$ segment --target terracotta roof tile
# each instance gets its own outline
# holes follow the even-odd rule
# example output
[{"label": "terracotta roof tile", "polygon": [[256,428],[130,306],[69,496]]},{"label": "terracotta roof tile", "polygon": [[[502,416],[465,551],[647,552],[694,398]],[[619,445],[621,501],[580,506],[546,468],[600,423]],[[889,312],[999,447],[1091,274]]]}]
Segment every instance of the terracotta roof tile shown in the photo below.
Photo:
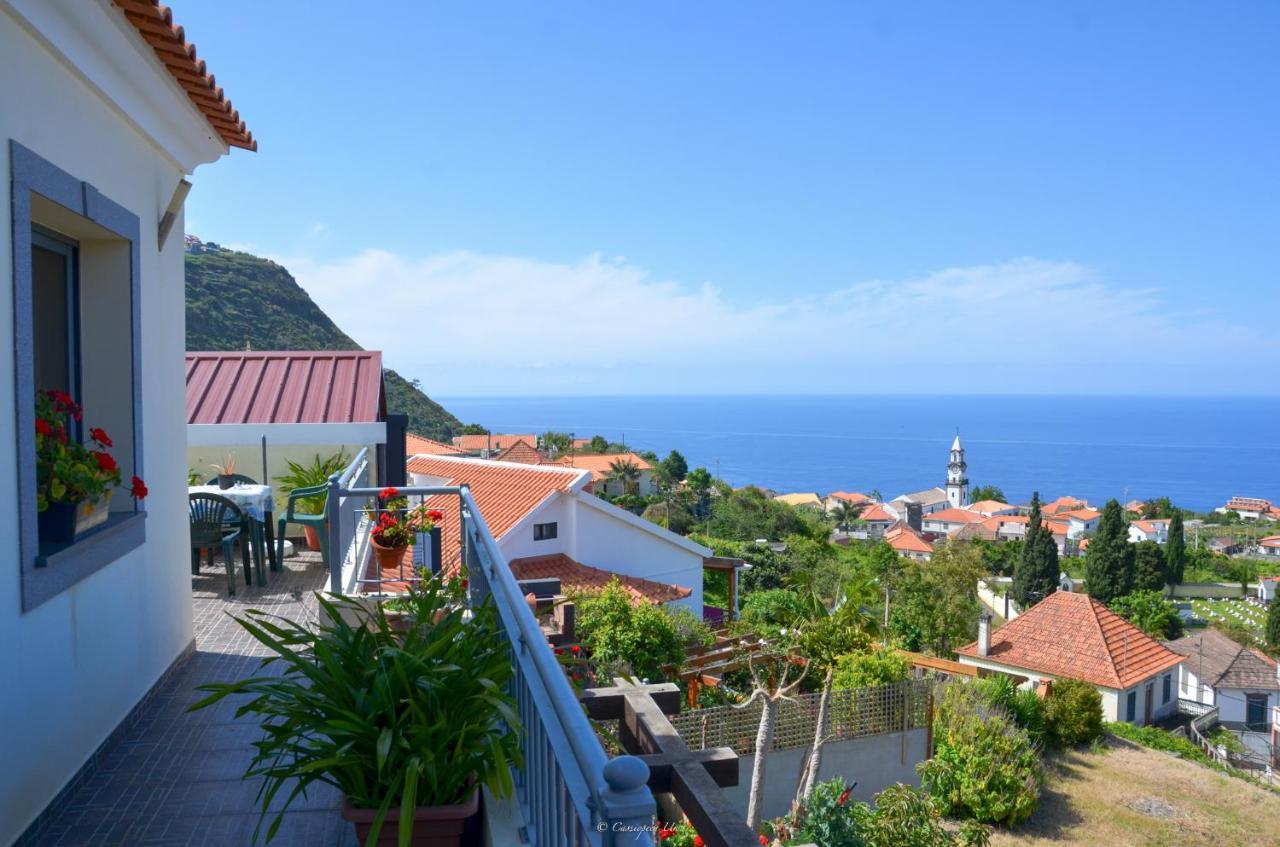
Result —
[{"label": "terracotta roof tile", "polygon": [[406,456],[411,457],[422,455],[466,455],[465,451],[441,442],[411,433],[406,433]]},{"label": "terracotta roof tile", "polygon": [[977,523],[984,521],[983,515],[963,509],[955,508],[948,508],[922,516],[925,522],[931,521],[962,524]]},{"label": "terracotta roof tile", "polygon": [[881,504],[876,503],[869,505],[862,510],[858,517],[859,520],[875,523],[880,522],[891,523],[897,520],[896,516],[887,511]]},{"label": "terracotta roof tile", "polygon": [[1046,515],[1056,514],[1082,508],[1089,508],[1087,501],[1068,496],[1062,496],[1053,501],[1042,504],[1042,513]]},{"label": "terracotta roof tile", "polygon": [[560,463],[572,467],[590,470],[593,474],[598,473],[608,474],[613,462],[630,460],[641,470],[651,470],[652,466],[648,461],[633,452],[614,454],[578,454],[561,457]]},{"label": "terracotta roof tile", "polygon": [[511,462],[529,465],[545,464],[545,457],[534,447],[523,441],[517,441],[504,449],[493,458],[497,461]]},{"label": "terracotta roof tile", "polygon": [[579,563],[563,553],[541,556],[513,559],[510,563],[511,570],[518,580],[548,578],[557,578],[561,580],[563,590],[581,592],[597,591],[606,587],[615,577],[631,596],[633,604],[645,602],[660,604],[689,597],[692,589],[613,572]]},{"label": "terracotta roof tile", "polygon": [[933,553],[933,546],[908,526],[904,524],[900,524],[885,533],[885,541],[894,549],[903,553],[911,552],[924,553]]},{"label": "terracotta roof tile", "polygon": [[996,500],[985,500],[972,503],[966,507],[970,511],[982,513],[1000,512],[1015,508],[1009,504]]},{"label": "terracotta roof tile", "polygon": [[[989,660],[1016,668],[1042,672],[1060,677],[1076,678],[1105,687],[1124,689],[1177,665],[1184,658],[1148,636],[1098,602],[1081,593],[1057,591],[991,634]],[[957,650],[962,656],[979,657],[975,642]]]},{"label": "terracotta roof tile", "polygon": [[857,492],[851,492],[838,491],[829,493],[828,497],[833,498],[856,505],[867,504],[872,503],[871,499],[868,495]]},{"label": "terracotta roof tile", "polygon": [[198,58],[195,44],[186,41],[184,28],[174,24],[171,10],[156,0],[112,0],[146,43],[150,46],[159,60],[224,143],[230,146],[256,151],[258,144],[212,74],[208,73],[205,61]]}]

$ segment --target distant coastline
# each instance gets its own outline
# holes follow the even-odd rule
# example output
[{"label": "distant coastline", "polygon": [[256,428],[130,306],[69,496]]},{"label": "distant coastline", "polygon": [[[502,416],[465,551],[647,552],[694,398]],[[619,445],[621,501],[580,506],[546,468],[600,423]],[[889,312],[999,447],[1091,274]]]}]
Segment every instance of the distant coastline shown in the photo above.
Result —
[{"label": "distant coastline", "polygon": [[949,442],[959,428],[969,452],[969,474],[975,484],[998,484],[1013,501],[1026,501],[1034,489],[1049,497],[1069,494],[1097,502],[1169,496],[1179,506],[1204,511],[1237,494],[1280,500],[1280,397],[928,396],[771,396],[439,397],[441,403],[459,417],[499,431],[569,430],[579,436],[601,434],[634,448],[683,452],[691,466],[704,465],[735,485],[752,483],[783,492],[879,489],[887,495],[941,484]]}]

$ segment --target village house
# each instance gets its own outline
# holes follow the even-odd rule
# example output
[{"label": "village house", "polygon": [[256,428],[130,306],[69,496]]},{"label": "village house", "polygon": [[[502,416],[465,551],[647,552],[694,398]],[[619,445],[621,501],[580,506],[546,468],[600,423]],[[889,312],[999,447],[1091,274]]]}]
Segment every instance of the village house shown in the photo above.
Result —
[{"label": "village house", "polygon": [[817,511],[825,511],[825,502],[816,492],[801,492],[799,493],[787,493],[775,495],[774,500],[790,506],[809,509]]},{"label": "village house", "polygon": [[1101,512],[1087,507],[1058,512],[1053,515],[1057,520],[1065,520],[1067,524],[1066,537],[1070,540],[1078,540],[1095,531],[1101,518]]},{"label": "village house", "polygon": [[988,614],[980,623],[978,640],[957,650],[959,662],[1010,676],[1034,686],[1046,681],[1071,677],[1094,685],[1102,695],[1103,719],[1147,725],[1177,711],[1176,682],[1183,657],[1162,645],[1085,594],[1056,591],[992,633]]},{"label": "village house", "polygon": [[1211,551],[1225,555],[1235,555],[1241,551],[1241,545],[1235,538],[1228,536],[1216,536],[1208,539],[1203,542],[1204,546]]},{"label": "village house", "polygon": [[1128,528],[1128,538],[1130,542],[1154,541],[1159,544],[1165,544],[1168,539],[1168,532],[1170,523],[1169,519],[1138,519],[1131,522]]},{"label": "village house", "polygon": [[456,436],[452,439],[453,445],[469,455],[484,458],[490,458],[520,441],[529,446],[536,448],[538,443],[537,435],[532,433],[524,434],[493,434],[471,434]]},{"label": "village house", "polygon": [[613,497],[620,496],[626,493],[624,481],[613,478],[613,470],[615,463],[630,463],[640,472],[632,484],[634,493],[646,497],[657,493],[657,484],[652,463],[632,452],[614,454],[579,454],[562,457],[556,461],[559,465],[588,470],[591,478],[591,491]]},{"label": "village house", "polygon": [[875,502],[870,496],[857,492],[836,491],[828,494],[823,500],[823,506],[828,513],[833,512],[839,504],[846,503],[854,506],[865,507]]},{"label": "village house", "polygon": [[925,561],[931,558],[933,551],[933,546],[921,533],[913,529],[904,523],[898,522],[886,531],[883,539],[899,554],[908,558]]},{"label": "village house", "polygon": [[1021,514],[1025,511],[1022,507],[1013,505],[996,500],[984,500],[973,503],[966,507],[970,511],[986,517],[1001,515],[1014,515]]},{"label": "village house", "polygon": [[1261,538],[1257,544],[1257,550],[1258,554],[1266,558],[1280,558],[1280,535],[1274,535]]},{"label": "village house", "polygon": [[[7,569],[0,583],[0,659],[5,669],[5,696],[0,697],[0,723],[5,730],[5,766],[0,774],[0,844],[13,844],[60,791],[81,777],[136,705],[194,650],[185,483],[187,475],[186,428],[177,399],[183,396],[184,304],[184,205],[193,172],[236,148],[257,149],[253,138],[180,29],[163,25],[160,13],[103,2],[2,1],[0,5],[0,164],[9,196],[0,205],[0,275],[6,279],[0,369],[8,378],[0,429],[11,451],[0,465],[0,485],[7,505],[0,517]],[[67,542],[43,541],[38,520],[35,403],[38,389],[67,391],[83,408],[84,425],[108,431],[125,486],[111,497],[105,522]],[[130,497],[129,483],[135,474],[151,489],[145,500]]]},{"label": "village house", "polygon": [[1233,496],[1226,504],[1215,509],[1217,513],[1224,514],[1228,512],[1236,512],[1242,520],[1252,521],[1263,520],[1280,520],[1280,510],[1267,499],[1237,496]]},{"label": "village house", "polygon": [[949,502],[946,490],[940,487],[935,487],[923,490],[900,495],[883,505],[900,519],[905,519],[907,514],[907,505],[912,504],[919,505],[923,514],[929,514],[949,507]]},{"label": "village house", "polygon": [[468,455],[465,451],[451,445],[412,433],[406,433],[405,442],[406,457],[411,458],[416,456],[437,455],[448,455],[463,456]]},{"label": "village house", "polygon": [[863,508],[858,517],[858,524],[865,528],[865,533],[868,538],[874,539],[883,537],[886,531],[899,520],[898,516],[887,510],[884,505],[876,503]]},{"label": "village house", "polygon": [[980,524],[985,520],[982,515],[966,509],[954,508],[948,508],[922,516],[922,531],[927,534],[940,535],[951,535],[962,528],[971,524]]},{"label": "village house", "polygon": [[[412,486],[468,485],[500,548],[518,579],[558,577],[566,587],[586,590],[602,586],[614,574],[652,602],[686,606],[700,618],[703,613],[702,593],[704,561],[712,551],[605,501],[590,492],[591,471],[554,464],[538,466],[465,457],[430,456],[411,459],[407,465]],[[442,497],[441,510],[445,513],[443,536],[457,538],[457,510]],[[443,566],[448,569],[456,564],[457,550],[445,550]]]},{"label": "village house", "polygon": [[1068,495],[1064,495],[1052,501],[1042,503],[1041,510],[1043,515],[1057,515],[1062,513],[1080,509],[1089,509],[1091,508],[1088,502]]},{"label": "village house", "polygon": [[1257,589],[1257,597],[1263,604],[1268,604],[1275,599],[1277,588],[1280,584],[1280,577],[1270,576],[1263,576],[1259,578]]},{"label": "village house", "polygon": [[504,449],[492,457],[497,461],[502,461],[533,465],[544,464],[547,460],[542,452],[524,441],[517,441]]},{"label": "village house", "polygon": [[1219,708],[1219,722],[1230,729],[1269,732],[1272,726],[1275,707],[1280,705],[1280,671],[1275,660],[1258,650],[1244,647],[1213,627],[1166,643],[1167,648],[1186,658],[1179,671],[1179,697],[1199,704]]},{"label": "village house", "polygon": [[1133,515],[1141,515],[1146,505],[1142,501],[1136,500],[1129,500],[1123,507],[1126,513]]}]

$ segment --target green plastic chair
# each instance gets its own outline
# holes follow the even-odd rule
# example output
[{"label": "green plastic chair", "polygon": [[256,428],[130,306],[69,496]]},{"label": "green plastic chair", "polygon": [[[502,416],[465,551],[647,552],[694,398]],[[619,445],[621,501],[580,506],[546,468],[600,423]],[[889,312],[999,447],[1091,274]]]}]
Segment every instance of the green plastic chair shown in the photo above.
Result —
[{"label": "green plastic chair", "polygon": [[[235,595],[234,552],[235,541],[240,540],[243,515],[235,503],[219,495],[204,493],[189,494],[189,510],[192,574],[198,574],[200,565],[200,551],[206,548],[209,552],[209,564],[212,565],[214,549],[221,547],[227,576],[229,595]],[[246,583],[250,580],[249,564],[246,556],[245,567]]]},{"label": "green plastic chair", "polygon": [[[265,585],[265,574],[263,564],[263,559],[265,552],[262,535],[261,526],[246,513],[241,521],[241,529],[249,543],[253,556],[256,557],[255,568],[260,584]],[[234,484],[257,485],[256,479],[243,474],[236,473],[231,475]],[[207,480],[205,486],[219,485],[219,476],[215,475]],[[277,556],[276,562],[281,561]]]},{"label": "green plastic chair", "polygon": [[288,523],[315,527],[319,536],[322,561],[325,566],[329,566],[328,534],[324,507],[319,514],[295,513],[295,506],[298,501],[318,496],[325,496],[325,507],[327,507],[328,484],[323,484],[315,486],[296,488],[289,493],[285,513],[279,518],[276,542],[277,548],[277,561],[283,563],[284,555],[285,527]]}]

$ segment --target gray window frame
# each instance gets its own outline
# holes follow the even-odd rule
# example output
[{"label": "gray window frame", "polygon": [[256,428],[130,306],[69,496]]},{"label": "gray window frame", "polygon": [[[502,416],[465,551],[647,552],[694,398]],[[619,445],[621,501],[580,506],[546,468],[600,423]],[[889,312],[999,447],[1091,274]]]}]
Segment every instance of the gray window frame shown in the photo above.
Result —
[{"label": "gray window frame", "polygon": [[1132,690],[1127,693],[1126,698],[1126,714],[1125,721],[1131,723],[1136,722],[1137,710],[1137,690]]},{"label": "gray window frame", "polygon": [[1167,673],[1163,676],[1162,689],[1162,704],[1168,704],[1172,698],[1172,692],[1173,688],[1172,681],[1172,673]]},{"label": "gray window frame", "polygon": [[145,510],[135,501],[134,512],[113,512],[106,525],[72,544],[41,547],[38,537],[35,491],[36,487],[32,289],[32,195],[38,195],[95,224],[130,244],[130,312],[133,473],[143,477],[141,369],[140,218],[100,193],[93,185],[77,179],[12,139],[9,143],[11,184],[15,377],[15,414],[17,437],[18,525],[22,612],[30,611],[145,543]]},{"label": "gray window frame", "polygon": [[538,541],[553,540],[558,538],[558,521],[550,521],[552,522],[536,523],[533,526],[533,540]]}]

